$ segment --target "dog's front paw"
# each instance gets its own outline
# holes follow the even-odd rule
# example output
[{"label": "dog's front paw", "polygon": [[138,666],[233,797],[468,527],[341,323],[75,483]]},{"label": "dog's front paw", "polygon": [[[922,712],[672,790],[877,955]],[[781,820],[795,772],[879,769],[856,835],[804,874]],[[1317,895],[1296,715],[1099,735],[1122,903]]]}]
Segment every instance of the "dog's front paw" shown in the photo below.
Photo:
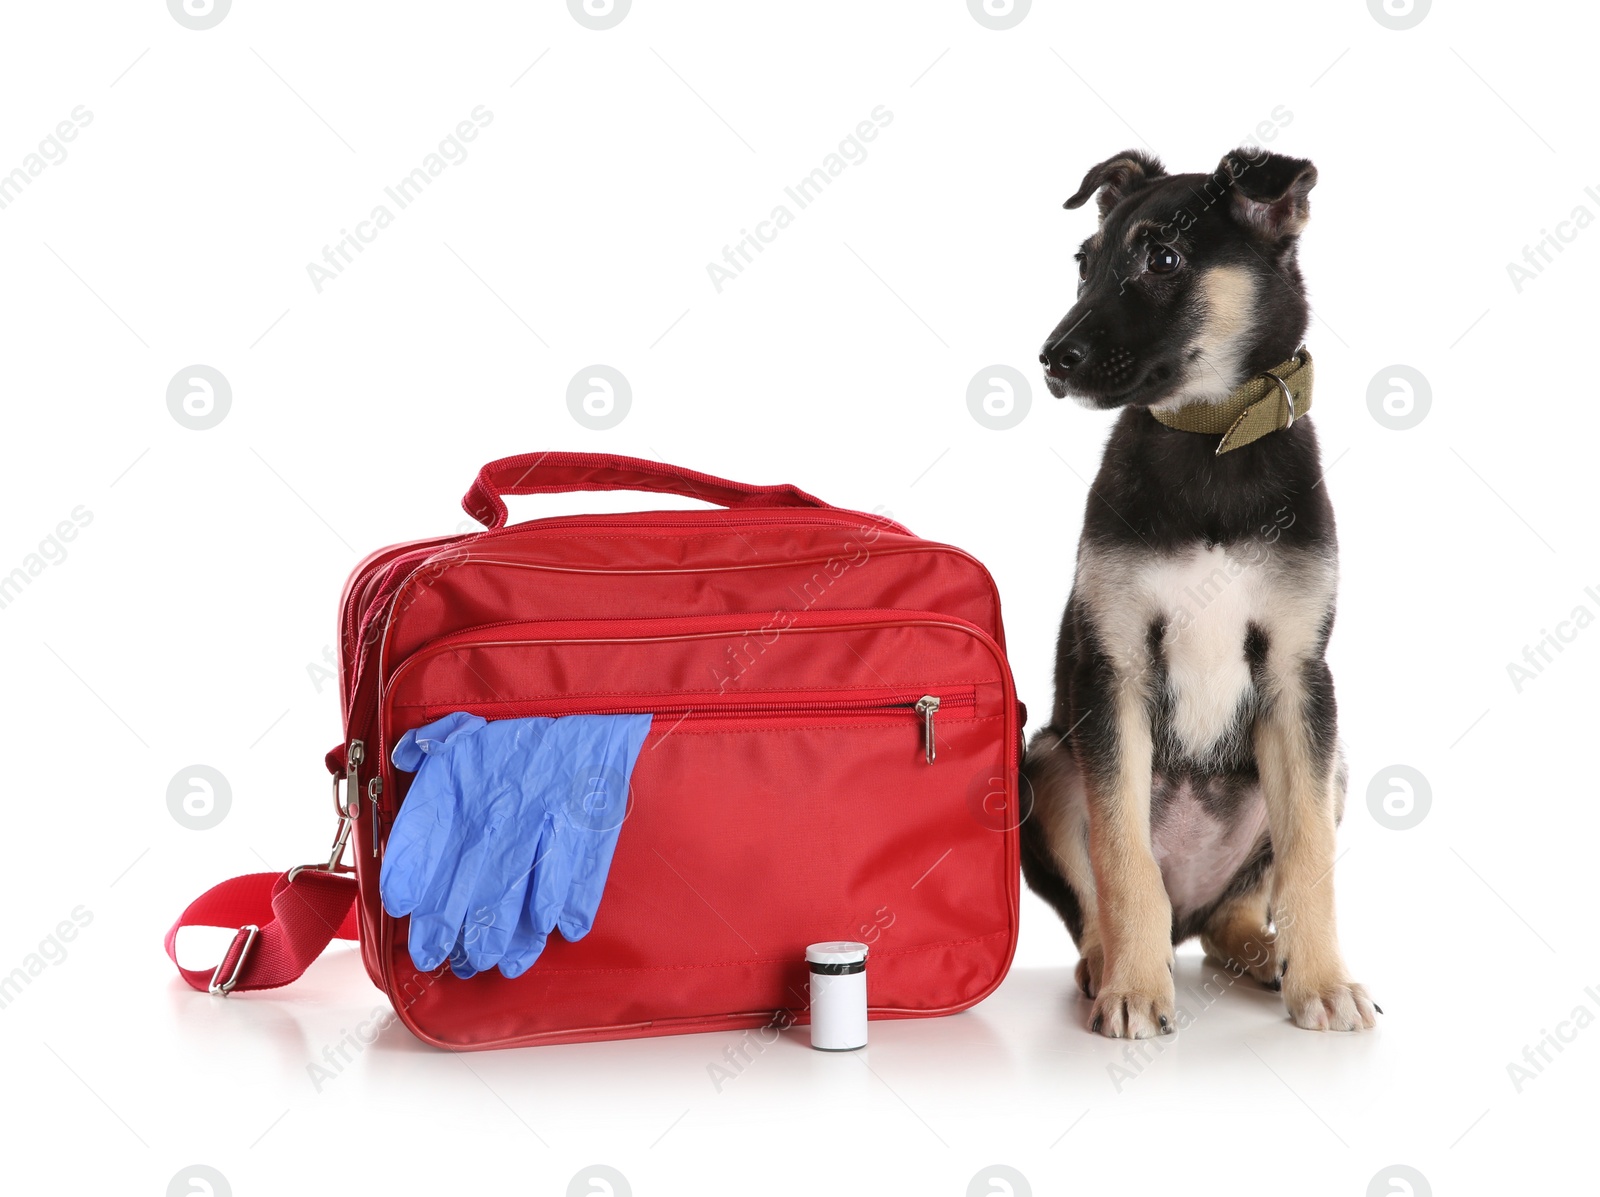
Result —
[{"label": "dog's front paw", "polygon": [[1131,983],[1109,976],[1104,986],[1100,988],[1090,1015],[1090,1030],[1110,1038],[1147,1038],[1170,1033],[1175,1029],[1175,995],[1171,974],[1164,973],[1143,983]]},{"label": "dog's front paw", "polygon": [[1353,1031],[1371,1028],[1376,1025],[1376,1014],[1381,1012],[1360,984],[1343,980],[1301,983],[1294,978],[1291,974],[1285,977],[1283,991],[1289,1014],[1298,1027],[1315,1030]]}]

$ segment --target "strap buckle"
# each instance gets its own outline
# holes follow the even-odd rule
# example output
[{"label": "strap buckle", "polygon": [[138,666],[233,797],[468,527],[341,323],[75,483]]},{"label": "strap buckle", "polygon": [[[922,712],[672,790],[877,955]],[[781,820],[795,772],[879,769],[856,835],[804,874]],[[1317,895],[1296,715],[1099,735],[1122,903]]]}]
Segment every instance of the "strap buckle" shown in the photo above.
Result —
[{"label": "strap buckle", "polygon": [[[209,994],[225,997],[229,995],[239,982],[243,967],[260,934],[259,925],[249,924],[240,928],[233,941],[214,972],[209,985]],[[231,971],[227,979],[221,979],[222,971],[235,944],[239,943],[240,934],[245,936]]]}]

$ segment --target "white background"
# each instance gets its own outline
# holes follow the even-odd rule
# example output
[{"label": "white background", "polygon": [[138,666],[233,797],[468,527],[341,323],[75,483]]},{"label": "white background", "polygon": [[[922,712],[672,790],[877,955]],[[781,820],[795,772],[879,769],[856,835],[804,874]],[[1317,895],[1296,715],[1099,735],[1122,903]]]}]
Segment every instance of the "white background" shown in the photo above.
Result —
[{"label": "white background", "polygon": [[[0,212],[5,418],[0,574],[26,564],[75,508],[92,518],[0,613],[8,755],[0,973],[53,957],[1,1011],[10,1187],[163,1194],[196,1162],[219,1170],[233,1193],[412,1191],[602,1192],[582,1168],[618,1168],[632,1193],[1005,1193],[990,1164],[1016,1168],[1035,1191],[1388,1192],[1387,1165],[1416,1168],[1435,1192],[1551,1191],[1592,1133],[1600,1031],[1586,1025],[1519,1093],[1506,1067],[1581,1007],[1600,1015],[1591,874],[1597,828],[1593,755],[1600,628],[1586,627],[1519,693],[1506,666],[1581,605],[1600,616],[1594,509],[1593,281],[1600,230],[1586,228],[1519,293],[1506,267],[1581,204],[1597,216],[1591,15],[1574,5],[1438,4],[1414,29],[1387,29],[1362,4],[1040,4],[1010,31],[986,29],[962,4],[638,4],[615,29],[585,29],[559,2],[436,5],[239,0],[212,30],[187,30],[158,1],[10,5],[0,43],[0,173],[20,166],[80,104],[93,118]],[[786,1039],[717,1092],[706,1073],[728,1042],[711,1035],[459,1056],[424,1048],[396,1025],[317,1090],[307,1065],[381,1005],[350,950],[332,953],[292,990],[222,1002],[183,987],[160,950],[164,929],[194,894],[223,877],[312,859],[330,833],[322,753],[339,738],[336,686],[316,683],[344,576],[371,548],[457,527],[459,496],[483,460],[546,447],[623,452],[759,483],[785,481],[973,551],[998,578],[1018,685],[1036,720],[1049,710],[1052,652],[1087,489],[1110,418],[1051,400],[1037,380],[1037,346],[1073,300],[1072,252],[1093,216],[1060,209],[1087,167],[1124,147],[1146,145],[1178,170],[1208,170],[1280,106],[1292,116],[1269,146],[1314,159],[1322,173],[1301,255],[1315,305],[1316,415],[1342,535],[1342,599],[1331,651],[1353,774],[1337,879],[1346,956],[1387,1012],[1375,1033],[1323,1037],[1291,1027],[1276,997],[1242,984],[1203,1007],[1201,958],[1186,948],[1178,981],[1197,1022],[1144,1064],[1084,1030],[1067,933],[1028,895],[1016,970],[997,996],[958,1018],[875,1026],[867,1054],[826,1058]],[[494,116],[458,161],[319,294],[306,268],[480,104]],[[882,104],[893,116],[859,160],[719,294],[705,268]],[[565,404],[569,379],[594,362],[626,375],[632,410],[610,431],[580,427]],[[219,769],[232,790],[227,819],[198,833],[168,815],[167,783],[196,762]],[[984,428],[966,409],[968,381],[999,363],[1032,381],[1031,410],[1008,432]],[[197,362],[227,377],[233,402],[219,425],[195,432],[168,413],[168,381]],[[1368,384],[1399,363],[1426,377],[1432,408],[1411,430],[1389,429],[1368,410]],[[1432,809],[1409,831],[1386,828],[1367,807],[1397,763],[1426,777]],[[518,503],[519,518],[621,501]],[[48,942],[75,909],[90,919],[68,944]]]}]

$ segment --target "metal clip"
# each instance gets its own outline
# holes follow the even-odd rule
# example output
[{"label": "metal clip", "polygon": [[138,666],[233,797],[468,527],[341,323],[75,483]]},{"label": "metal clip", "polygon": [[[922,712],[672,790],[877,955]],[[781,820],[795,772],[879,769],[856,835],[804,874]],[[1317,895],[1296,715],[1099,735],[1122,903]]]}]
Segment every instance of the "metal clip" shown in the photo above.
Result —
[{"label": "metal clip", "polygon": [[[224,980],[219,979],[227,957],[226,953],[214,972],[209,987],[209,994],[227,997],[238,983],[246,960],[260,933],[259,925],[244,925],[238,930],[245,934],[245,938],[229,976]],[[234,942],[238,940],[237,932]]]},{"label": "metal clip", "polygon": [[354,865],[344,866],[341,861],[350,838],[353,822],[350,816],[346,815],[341,818],[327,863],[319,865],[314,863],[296,866],[288,872],[288,880],[292,884],[301,872],[306,871],[320,872],[332,875],[346,874],[354,872]]}]

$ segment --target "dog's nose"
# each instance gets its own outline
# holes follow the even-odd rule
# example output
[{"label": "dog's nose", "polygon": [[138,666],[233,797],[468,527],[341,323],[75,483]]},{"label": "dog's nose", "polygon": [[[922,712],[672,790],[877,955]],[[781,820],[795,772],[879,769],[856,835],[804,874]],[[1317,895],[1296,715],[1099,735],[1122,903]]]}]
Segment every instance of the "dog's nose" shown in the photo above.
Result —
[{"label": "dog's nose", "polygon": [[1040,355],[1040,361],[1047,371],[1062,373],[1069,373],[1080,366],[1087,354],[1087,346],[1076,338],[1067,337],[1046,347]]}]

